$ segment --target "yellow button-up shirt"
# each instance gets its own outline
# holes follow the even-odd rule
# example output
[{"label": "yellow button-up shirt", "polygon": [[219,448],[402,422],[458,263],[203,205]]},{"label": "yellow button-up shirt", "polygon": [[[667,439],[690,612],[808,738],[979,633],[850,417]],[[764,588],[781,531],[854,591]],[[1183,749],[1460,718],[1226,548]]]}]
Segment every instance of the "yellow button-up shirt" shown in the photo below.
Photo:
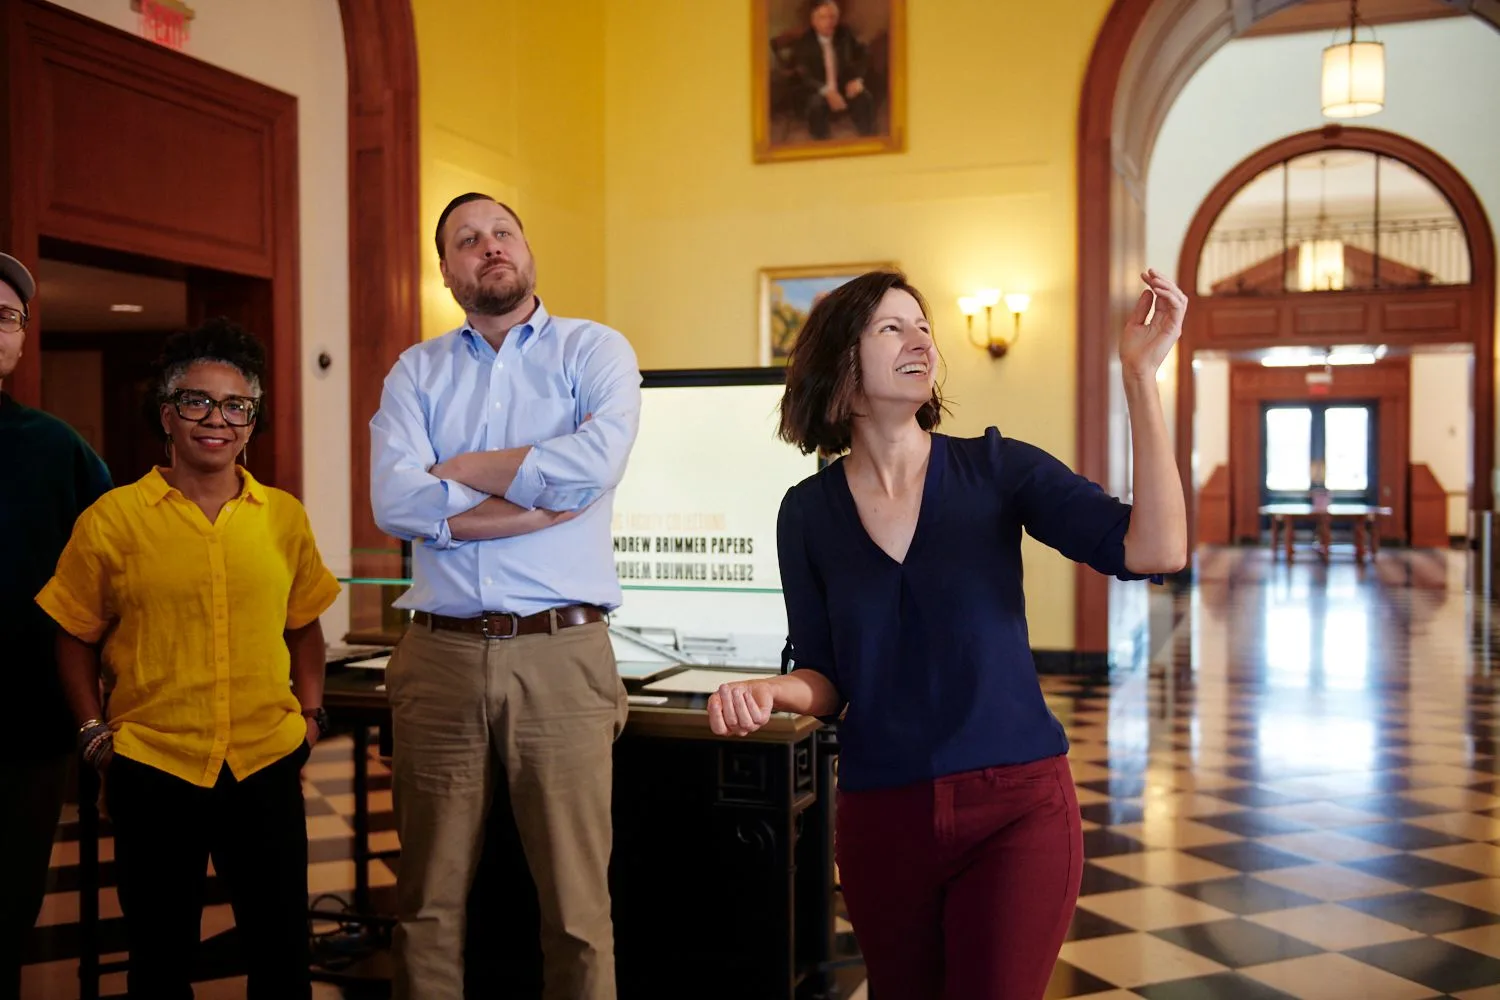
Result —
[{"label": "yellow button-up shirt", "polygon": [[283,632],[313,623],[338,597],[339,585],[320,557],[304,508],[294,496],[259,484],[242,468],[242,492],[223,507],[214,524],[155,469],[134,484],[111,490],[80,516],[53,576],[36,601],[66,631],[86,643],[101,642],[109,724],[115,733],[114,752],[206,788],[214,785],[224,762],[238,780],[294,751],[307,732],[290,685],[290,658]]}]

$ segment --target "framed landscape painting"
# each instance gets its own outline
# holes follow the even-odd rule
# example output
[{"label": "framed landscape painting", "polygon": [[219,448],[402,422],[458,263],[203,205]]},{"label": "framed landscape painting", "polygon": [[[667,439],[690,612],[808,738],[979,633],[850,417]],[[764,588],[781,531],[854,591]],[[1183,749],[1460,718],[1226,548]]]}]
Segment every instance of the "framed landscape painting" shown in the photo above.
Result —
[{"label": "framed landscape painting", "polygon": [[906,0],[752,0],[753,150],[757,162],[904,151],[906,127]]},{"label": "framed landscape painting", "polygon": [[814,304],[824,296],[852,278],[870,271],[895,269],[896,265],[889,262],[762,269],[760,273],[760,365],[765,366],[785,365],[792,345]]}]

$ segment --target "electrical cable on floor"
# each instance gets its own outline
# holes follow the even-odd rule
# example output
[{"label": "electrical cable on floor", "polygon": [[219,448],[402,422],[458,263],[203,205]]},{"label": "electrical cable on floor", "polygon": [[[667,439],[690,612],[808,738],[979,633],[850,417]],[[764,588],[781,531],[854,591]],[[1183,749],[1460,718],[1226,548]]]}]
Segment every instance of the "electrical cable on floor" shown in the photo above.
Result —
[{"label": "electrical cable on floor", "polygon": [[[330,904],[328,908],[348,915],[350,919],[344,920],[329,916],[317,916],[309,918],[309,931],[313,966],[333,971],[346,968],[360,960],[383,949],[381,935],[369,926],[343,897],[333,894],[324,894],[314,898],[310,910],[322,910],[325,904]],[[333,923],[334,928],[319,933],[313,929],[318,923]]]}]

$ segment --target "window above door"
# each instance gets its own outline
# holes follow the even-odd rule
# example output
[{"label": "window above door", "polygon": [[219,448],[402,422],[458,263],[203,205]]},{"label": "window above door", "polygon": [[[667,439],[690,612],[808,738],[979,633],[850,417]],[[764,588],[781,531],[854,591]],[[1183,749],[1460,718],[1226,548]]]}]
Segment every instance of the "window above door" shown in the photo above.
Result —
[{"label": "window above door", "polygon": [[1411,288],[1468,284],[1472,278],[1466,233],[1451,204],[1428,178],[1400,160],[1368,151],[1328,149],[1293,157],[1267,168],[1237,192],[1217,217],[1204,244],[1198,270],[1198,295],[1258,295],[1304,292]]}]

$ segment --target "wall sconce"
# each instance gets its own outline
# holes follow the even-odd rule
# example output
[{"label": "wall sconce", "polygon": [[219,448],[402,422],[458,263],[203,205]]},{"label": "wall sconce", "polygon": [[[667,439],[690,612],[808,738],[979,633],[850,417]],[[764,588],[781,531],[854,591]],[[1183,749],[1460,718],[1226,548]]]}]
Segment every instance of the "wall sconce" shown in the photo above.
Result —
[{"label": "wall sconce", "polygon": [[[1024,293],[1012,293],[1004,295],[997,289],[977,290],[973,295],[960,297],[958,301],[960,310],[966,317],[969,340],[976,346],[986,349],[994,360],[1004,357],[1008,351],[1019,339],[1021,331],[1021,316],[1029,307],[1031,295]],[[1001,302],[1002,298],[1013,317],[1014,331],[1009,339],[995,334],[992,323],[994,307]],[[982,308],[986,314],[984,341],[976,341],[973,335],[974,317]]]}]

